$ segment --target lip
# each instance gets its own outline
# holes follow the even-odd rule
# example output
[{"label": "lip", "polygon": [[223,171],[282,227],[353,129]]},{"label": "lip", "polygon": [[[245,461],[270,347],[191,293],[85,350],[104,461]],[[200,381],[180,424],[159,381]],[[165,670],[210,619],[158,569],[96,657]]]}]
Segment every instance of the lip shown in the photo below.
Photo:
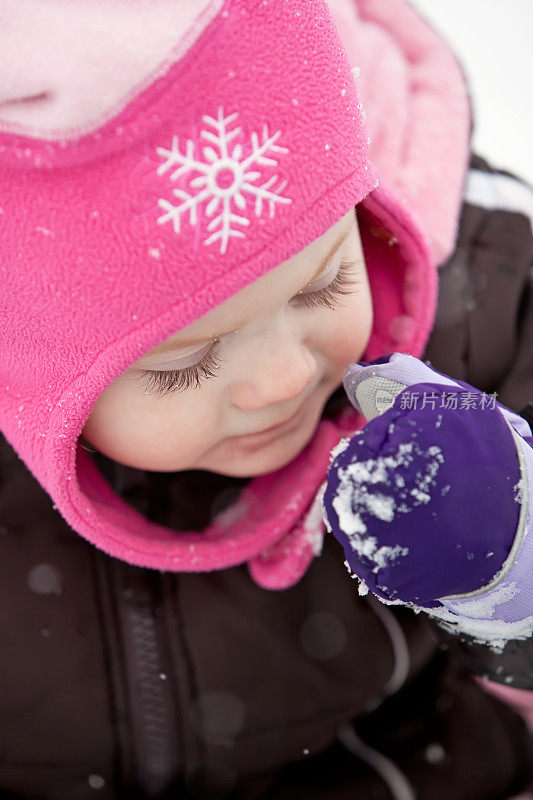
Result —
[{"label": "lip", "polygon": [[299,424],[298,423],[306,405],[304,403],[293,415],[283,422],[255,433],[232,437],[229,440],[233,442],[246,443],[260,443],[263,439],[267,439],[279,433],[283,433],[293,425]]}]

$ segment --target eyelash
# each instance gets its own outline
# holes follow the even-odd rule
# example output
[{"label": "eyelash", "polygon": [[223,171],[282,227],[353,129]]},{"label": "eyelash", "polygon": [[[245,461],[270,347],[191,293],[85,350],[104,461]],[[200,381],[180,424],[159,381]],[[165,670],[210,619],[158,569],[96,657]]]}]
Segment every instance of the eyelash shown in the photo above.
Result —
[{"label": "eyelash", "polygon": [[[191,388],[199,388],[204,380],[215,377],[221,362],[221,356],[215,352],[213,347],[200,362],[192,366],[178,370],[164,371],[143,371],[138,379],[144,381],[145,394],[156,394],[161,397],[167,394]],[[339,304],[342,296],[351,294],[355,291],[354,287],[359,284],[360,280],[350,276],[351,269],[357,262],[341,262],[336,278],[329,285],[317,291],[304,294],[296,295],[295,299],[306,308],[312,308],[325,307],[333,311]]]}]

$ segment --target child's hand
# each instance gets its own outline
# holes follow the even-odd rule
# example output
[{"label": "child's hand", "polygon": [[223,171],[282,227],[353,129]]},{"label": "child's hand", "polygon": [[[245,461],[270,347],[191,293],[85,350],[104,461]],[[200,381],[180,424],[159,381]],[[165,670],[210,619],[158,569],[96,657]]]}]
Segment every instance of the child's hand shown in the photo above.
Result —
[{"label": "child's hand", "polygon": [[533,441],[526,421],[470,385],[450,379],[413,357],[397,353],[364,365],[351,364],[343,383],[351,401],[369,421],[352,439],[339,443],[329,468],[323,502],[326,522],[344,549],[349,569],[381,599],[432,609],[432,615],[456,622],[455,614],[468,619],[460,628],[487,641],[494,635],[485,633],[487,619],[502,640],[530,635],[533,628],[533,531],[531,494],[533,483]]}]

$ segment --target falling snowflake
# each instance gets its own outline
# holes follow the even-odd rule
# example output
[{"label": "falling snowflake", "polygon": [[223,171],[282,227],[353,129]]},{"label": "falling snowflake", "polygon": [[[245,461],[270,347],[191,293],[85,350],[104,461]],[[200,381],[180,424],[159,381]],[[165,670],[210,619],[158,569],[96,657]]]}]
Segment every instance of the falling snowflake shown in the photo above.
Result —
[{"label": "falling snowflake", "polygon": [[[246,235],[234,226],[248,226],[251,220],[235,212],[232,202],[242,212],[246,207],[245,193],[255,197],[255,215],[260,216],[263,211],[263,204],[269,203],[271,219],[274,215],[276,203],[292,203],[291,199],[280,195],[287,182],[273,188],[279,177],[275,175],[260,183],[263,174],[257,170],[257,166],[276,166],[278,161],[271,156],[275,153],[288,153],[288,149],[275,144],[282,132],[278,131],[269,136],[268,127],[264,123],[261,137],[254,131],[251,135],[251,153],[244,158],[242,142],[232,143],[236,137],[243,138],[241,128],[231,126],[238,117],[238,112],[225,117],[223,109],[219,107],[217,120],[210,116],[202,116],[203,123],[212,130],[203,129],[200,137],[206,141],[202,148],[203,161],[195,158],[195,143],[189,139],[186,145],[185,154],[181,152],[178,137],[174,135],[171,150],[158,146],[157,153],[166,160],[156,171],[159,176],[171,170],[169,178],[173,183],[185,174],[188,179],[188,191],[184,188],[173,188],[173,195],[183,202],[176,206],[161,197],[157,204],[166,212],[156,220],[160,225],[172,220],[174,232],[180,233],[182,216],[188,212],[191,226],[198,224],[198,208],[206,202],[205,214],[211,219],[206,229],[214,232],[203,242],[207,246],[220,239],[220,253],[225,254],[230,236],[242,238]],[[192,177],[194,171],[201,175]]]}]

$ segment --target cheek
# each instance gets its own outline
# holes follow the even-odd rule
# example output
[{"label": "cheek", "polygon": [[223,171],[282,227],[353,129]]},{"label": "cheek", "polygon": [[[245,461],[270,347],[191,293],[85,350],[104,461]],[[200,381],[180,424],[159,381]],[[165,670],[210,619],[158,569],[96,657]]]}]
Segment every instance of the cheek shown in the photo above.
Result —
[{"label": "cheek", "polygon": [[130,378],[124,377],[118,379],[102,393],[84,427],[82,433],[86,440],[106,456],[120,463],[139,469],[165,471],[192,468],[198,458],[211,444],[216,426],[215,416],[201,397],[177,392],[158,399],[155,395],[145,396],[143,389],[133,387]]},{"label": "cheek", "polygon": [[335,323],[328,338],[328,344],[329,360],[340,370],[344,371],[350,363],[361,360],[367,347],[373,324],[373,311],[370,292],[367,283],[365,286],[361,286],[356,294],[345,297],[342,307],[338,309],[335,315]]}]

